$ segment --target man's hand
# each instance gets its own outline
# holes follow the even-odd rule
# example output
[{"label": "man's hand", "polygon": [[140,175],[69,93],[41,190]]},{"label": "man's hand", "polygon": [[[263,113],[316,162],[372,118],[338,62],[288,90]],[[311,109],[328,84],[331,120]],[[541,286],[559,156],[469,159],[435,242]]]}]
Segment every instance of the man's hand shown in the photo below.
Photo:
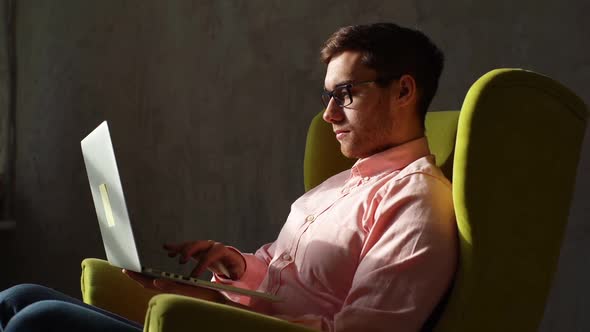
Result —
[{"label": "man's hand", "polygon": [[191,258],[197,260],[197,264],[191,272],[191,276],[196,277],[207,269],[212,270],[215,274],[224,275],[224,271],[220,271],[219,263],[226,268],[230,275],[225,276],[236,281],[241,278],[245,271],[246,265],[245,261],[241,255],[236,251],[226,246],[221,243],[210,240],[202,240],[177,244],[164,244],[164,249],[168,251],[168,257],[175,257],[179,255],[179,263],[184,264]]},{"label": "man's hand", "polygon": [[202,299],[219,303],[227,303],[228,301],[220,292],[215,290],[183,284],[169,280],[153,278],[131,271],[123,269],[122,272],[137,282],[145,288],[164,293],[169,293]]}]

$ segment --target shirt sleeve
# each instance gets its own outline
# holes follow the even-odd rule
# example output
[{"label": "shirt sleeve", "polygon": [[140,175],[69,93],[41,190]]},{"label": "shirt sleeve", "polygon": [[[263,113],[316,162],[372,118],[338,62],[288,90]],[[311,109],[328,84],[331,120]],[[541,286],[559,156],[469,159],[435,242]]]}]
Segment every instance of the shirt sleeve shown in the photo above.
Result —
[{"label": "shirt sleeve", "polygon": [[280,317],[285,319],[323,331],[378,331],[389,330],[398,332],[409,331],[419,331],[450,285],[455,271],[457,258],[457,244],[456,225],[450,185],[426,174],[413,174],[401,179],[370,203],[366,220],[367,237],[361,253],[361,260],[353,277],[353,281],[342,308],[333,318],[307,315],[302,317]]},{"label": "shirt sleeve", "polygon": [[[274,249],[275,247],[274,242],[266,244],[257,250],[255,254],[242,253],[237,249],[233,247],[227,247],[239,253],[243,257],[246,266],[245,271],[239,280],[233,280],[214,273],[211,281],[230,285],[251,290],[256,290],[261,283],[267,273],[268,267],[274,255]],[[250,301],[250,297],[238,294],[227,292],[222,292],[226,297],[235,302],[245,305],[249,305]]]}]

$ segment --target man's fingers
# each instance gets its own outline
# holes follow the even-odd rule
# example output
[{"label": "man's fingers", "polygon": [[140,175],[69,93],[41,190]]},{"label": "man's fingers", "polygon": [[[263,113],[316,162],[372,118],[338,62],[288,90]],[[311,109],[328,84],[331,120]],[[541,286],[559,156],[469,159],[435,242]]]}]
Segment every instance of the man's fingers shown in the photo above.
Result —
[{"label": "man's fingers", "polygon": [[[222,265],[218,261],[228,255],[227,254],[227,247],[221,243],[211,240],[187,242],[179,245],[167,243],[163,245],[164,249],[168,250],[168,257],[175,257],[180,254],[178,261],[179,264],[186,264],[190,258],[195,259],[197,263],[191,274],[194,276],[200,275],[205,269],[211,267],[214,272],[225,275],[231,278],[230,272]],[[213,264],[217,262],[219,264]]]},{"label": "man's fingers", "polygon": [[206,241],[197,241],[193,243],[189,246],[184,247],[181,252],[181,256],[179,262],[179,263],[183,264],[187,262],[189,258],[197,256],[202,256],[201,253],[207,251],[217,243],[211,240]]},{"label": "man's fingers", "polygon": [[216,242],[211,240],[204,240],[198,241],[187,242],[180,244],[173,244],[169,243],[163,244],[163,248],[168,251],[168,257],[174,257],[180,255],[179,259],[179,263],[182,264],[186,263],[191,257],[199,256],[201,252],[207,251]]},{"label": "man's fingers", "polygon": [[223,244],[219,243],[214,243],[207,252],[200,256],[197,264],[191,273],[191,276],[198,276],[214,263],[219,261],[225,256],[226,252],[226,248]]},{"label": "man's fingers", "polygon": [[191,242],[185,242],[183,243],[177,244],[167,243],[163,244],[163,249],[167,250],[169,253],[170,254],[175,253],[173,254],[177,254],[182,251],[182,249],[188,245],[190,245],[193,243]]}]

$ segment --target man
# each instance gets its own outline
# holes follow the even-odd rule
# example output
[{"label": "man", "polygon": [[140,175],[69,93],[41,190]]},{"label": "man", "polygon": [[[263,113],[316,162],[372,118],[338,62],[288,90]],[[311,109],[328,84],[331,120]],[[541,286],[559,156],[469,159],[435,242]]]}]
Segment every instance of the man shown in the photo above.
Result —
[{"label": "man", "polygon": [[[262,247],[255,255],[241,254],[238,250],[213,241],[200,241],[165,246],[171,256],[179,255],[181,264],[193,257],[199,260],[192,274],[198,275],[219,261],[228,267],[230,276],[222,276],[219,270],[214,276],[215,281],[272,293],[288,300],[280,303],[250,302],[250,298],[228,295],[235,301],[257,311],[277,316],[320,329],[332,331],[365,331],[392,328],[398,331],[416,331],[422,326],[450,284],[456,265],[456,232],[450,184],[436,166],[424,136],[424,122],[426,111],[436,91],[443,61],[441,52],[422,33],[392,24],[376,24],[342,28],[329,38],[320,54],[327,65],[323,98],[326,108],[323,119],[331,124],[344,156],[359,159],[351,169],[332,177],[297,200],[277,240]],[[159,284],[163,290],[186,294],[193,292],[190,287]]]},{"label": "man", "polygon": [[[424,136],[425,113],[436,91],[443,64],[443,54],[420,32],[390,24],[373,24],[341,28],[329,38],[320,54],[327,68],[322,97],[325,105],[324,120],[331,124],[344,156],[359,159],[351,169],[336,175],[305,194],[293,203],[291,212],[276,241],[263,246],[254,254],[243,254],[236,249],[214,241],[201,241],[164,245],[171,257],[180,256],[180,263],[185,263],[194,258],[198,260],[192,274],[197,276],[207,268],[213,269],[215,281],[275,294],[287,300],[275,303],[227,294],[232,304],[326,331],[418,331],[450,285],[457,261],[457,242],[450,183],[436,166]],[[161,280],[152,281],[137,274],[125,272],[146,287],[197,297],[221,300],[198,288]],[[4,291],[19,300],[3,305],[12,308],[9,319],[31,324],[31,320],[19,319],[19,308],[38,306],[39,296],[29,306],[26,297],[47,290],[32,286],[28,289]],[[93,327],[113,318],[109,313],[99,312]],[[139,328],[116,318],[116,324],[129,324],[119,330],[134,331]],[[48,299],[70,302],[55,294],[41,297]],[[72,321],[77,311],[73,309],[64,314]],[[93,312],[93,308],[76,303],[79,309]],[[227,275],[215,269],[223,264]],[[0,303],[8,295],[0,293]],[[0,328],[6,324],[0,320]]]}]

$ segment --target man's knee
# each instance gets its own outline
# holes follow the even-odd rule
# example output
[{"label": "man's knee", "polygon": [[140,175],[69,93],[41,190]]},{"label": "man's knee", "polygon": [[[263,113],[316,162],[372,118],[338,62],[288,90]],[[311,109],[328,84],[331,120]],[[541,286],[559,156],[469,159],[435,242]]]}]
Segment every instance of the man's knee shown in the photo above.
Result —
[{"label": "man's knee", "polygon": [[47,287],[35,284],[26,283],[13,286],[1,292],[2,294],[4,293],[15,294],[32,293],[40,291],[44,291],[48,289]]},{"label": "man's knee", "polygon": [[26,306],[43,298],[45,294],[48,294],[51,290],[46,287],[34,284],[19,284],[0,292],[0,302],[4,307],[8,305],[12,307],[24,308]]},{"label": "man's knee", "polygon": [[0,293],[0,302],[4,302],[8,301],[14,303],[21,303],[26,306],[28,304],[38,301],[46,299],[49,295],[55,291],[50,288],[44,286],[32,284],[21,284],[9,288],[1,292]]},{"label": "man's knee", "polygon": [[55,324],[68,318],[63,316],[65,312],[63,306],[65,303],[57,301],[39,301],[28,306],[22,310],[10,320],[5,330],[6,332],[19,331],[27,331],[31,332],[42,331],[54,331],[59,324]]},{"label": "man's knee", "polygon": [[42,295],[47,292],[45,287],[33,284],[21,284],[12,287],[0,292],[0,331],[4,330],[11,319],[24,308],[37,301]]},{"label": "man's knee", "polygon": [[44,300],[29,305],[16,315],[9,321],[4,332],[52,332],[75,331],[83,331],[87,332],[94,331],[124,332],[132,331],[134,332],[141,331],[140,327],[135,326],[91,310],[81,305],[57,300]]}]

